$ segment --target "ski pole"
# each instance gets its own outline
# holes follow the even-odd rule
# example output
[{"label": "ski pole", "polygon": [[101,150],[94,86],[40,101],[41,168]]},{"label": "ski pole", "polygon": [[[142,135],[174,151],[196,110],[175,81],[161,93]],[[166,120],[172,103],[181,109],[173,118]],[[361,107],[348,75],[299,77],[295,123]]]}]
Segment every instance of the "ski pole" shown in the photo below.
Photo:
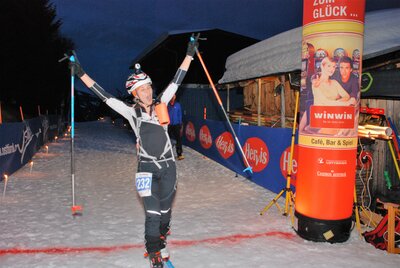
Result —
[{"label": "ski pole", "polygon": [[[223,112],[228,124],[238,146],[244,160],[246,167],[243,171],[243,172],[248,171],[253,174],[252,168],[249,163],[243,151],[242,147],[236,134],[229,120],[229,118],[226,112],[220,97],[217,91],[210,75],[207,69],[200,53],[196,47],[195,49],[197,57],[198,57],[200,61],[204,71],[206,75],[213,90],[215,96]],[[196,39],[195,39],[193,35],[190,40],[192,42],[199,38],[199,35],[197,35]]]},{"label": "ski pole", "polygon": [[[74,133],[75,129],[74,114],[74,108],[75,104],[74,103],[74,83],[75,85],[74,77],[75,79],[74,72],[74,66],[72,66],[71,71],[71,174],[72,196],[72,208],[71,206],[72,215],[81,215],[82,213],[82,206],[78,205],[76,205],[75,200],[75,167],[74,148]],[[74,51],[72,51],[73,55],[70,56],[69,59],[72,63],[76,61],[76,55]]]},{"label": "ski pole", "polygon": [[[74,105],[74,85],[75,83],[74,78],[75,72],[74,67],[72,64],[71,71],[71,125],[71,176],[72,198],[72,204],[71,208],[72,214],[73,216],[82,215],[82,206],[76,205],[75,200],[75,168],[74,147]],[[72,51],[73,55],[69,56],[65,54],[64,53],[65,57],[59,60],[59,62],[64,61],[62,60],[69,59],[71,63],[76,61],[76,55],[74,51]]]},{"label": "ski pole", "polygon": [[5,197],[7,186],[8,182],[8,178],[9,178],[7,174],[5,174],[4,177],[4,185],[2,199]]}]

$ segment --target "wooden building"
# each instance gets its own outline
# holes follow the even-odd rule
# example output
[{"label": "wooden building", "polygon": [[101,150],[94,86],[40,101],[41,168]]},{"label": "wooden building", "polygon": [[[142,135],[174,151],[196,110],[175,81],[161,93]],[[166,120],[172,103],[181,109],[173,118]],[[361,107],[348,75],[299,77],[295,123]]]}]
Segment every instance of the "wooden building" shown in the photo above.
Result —
[{"label": "wooden building", "polygon": [[239,109],[230,109],[230,118],[232,122],[237,122],[246,123],[252,125],[271,127],[292,127],[295,109],[295,95],[285,75],[279,76],[271,76],[259,78],[240,83],[243,88],[243,106]]}]

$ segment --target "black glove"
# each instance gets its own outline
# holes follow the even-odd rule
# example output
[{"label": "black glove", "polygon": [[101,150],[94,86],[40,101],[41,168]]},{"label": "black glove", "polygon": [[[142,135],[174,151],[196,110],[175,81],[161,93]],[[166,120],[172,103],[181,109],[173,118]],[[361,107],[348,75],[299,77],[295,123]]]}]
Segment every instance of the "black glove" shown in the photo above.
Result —
[{"label": "black glove", "polygon": [[197,50],[199,46],[198,39],[200,35],[201,34],[197,34],[196,38],[193,34],[188,44],[186,55],[193,57],[196,52],[196,48]]},{"label": "black glove", "polygon": [[70,60],[69,65],[69,69],[71,69],[73,75],[75,75],[79,77],[80,79],[85,73],[85,72],[81,66],[79,61],[75,53],[73,51],[74,60],[75,60],[74,62]]}]

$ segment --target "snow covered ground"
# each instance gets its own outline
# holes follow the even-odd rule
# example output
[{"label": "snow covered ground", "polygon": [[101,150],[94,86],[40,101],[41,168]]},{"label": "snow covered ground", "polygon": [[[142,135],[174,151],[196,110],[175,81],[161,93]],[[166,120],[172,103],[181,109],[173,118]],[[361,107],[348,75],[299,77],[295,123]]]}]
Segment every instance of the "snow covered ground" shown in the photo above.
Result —
[{"label": "snow covered ground", "polygon": [[[135,148],[132,135],[129,131],[114,126],[106,120],[102,122],[77,123],[76,128],[75,148],[76,168],[76,203],[83,206],[83,215],[75,218],[71,216],[70,138],[65,137],[48,145],[48,153],[43,150],[34,155],[32,170],[29,164],[10,176],[5,194],[0,203],[0,267],[149,267],[148,260],[143,258],[144,213],[133,183],[136,161],[134,154]],[[172,261],[177,268],[234,267],[399,267],[400,255],[392,255],[377,249],[360,238],[355,229],[348,241],[340,244],[318,243],[303,240],[292,230],[289,218],[282,216],[274,206],[261,217],[258,212],[276,195],[210,160],[184,146],[185,160],[177,162],[179,178],[178,190],[173,210],[172,235],[168,238]],[[3,193],[4,180],[0,185]],[[282,197],[279,202],[284,206]]]}]

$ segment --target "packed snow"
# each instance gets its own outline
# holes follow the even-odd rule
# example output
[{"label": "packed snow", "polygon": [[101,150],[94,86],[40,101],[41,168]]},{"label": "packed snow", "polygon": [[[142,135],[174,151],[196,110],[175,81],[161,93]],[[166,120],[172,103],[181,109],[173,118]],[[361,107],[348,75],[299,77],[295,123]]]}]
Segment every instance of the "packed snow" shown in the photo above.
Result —
[{"label": "packed snow", "polygon": [[[149,261],[143,257],[144,212],[133,181],[136,168],[135,146],[132,132],[113,125],[106,119],[101,121],[81,123],[76,124],[75,155],[76,204],[84,207],[82,216],[71,216],[71,201],[70,137],[66,136],[48,144],[48,150],[44,147],[34,156],[32,165],[28,164],[10,176],[6,188],[4,179],[0,185],[3,194],[0,205],[0,267],[149,267]],[[376,249],[362,239],[355,228],[352,232],[348,242],[333,244],[307,241],[299,237],[292,228],[290,217],[283,216],[274,205],[261,217],[260,212],[276,195],[187,147],[183,147],[185,159],[177,162],[178,178],[178,190],[173,209],[172,234],[168,237],[171,260],[176,268],[233,267],[399,267],[400,256]],[[277,200],[284,208],[284,198]]]}]

